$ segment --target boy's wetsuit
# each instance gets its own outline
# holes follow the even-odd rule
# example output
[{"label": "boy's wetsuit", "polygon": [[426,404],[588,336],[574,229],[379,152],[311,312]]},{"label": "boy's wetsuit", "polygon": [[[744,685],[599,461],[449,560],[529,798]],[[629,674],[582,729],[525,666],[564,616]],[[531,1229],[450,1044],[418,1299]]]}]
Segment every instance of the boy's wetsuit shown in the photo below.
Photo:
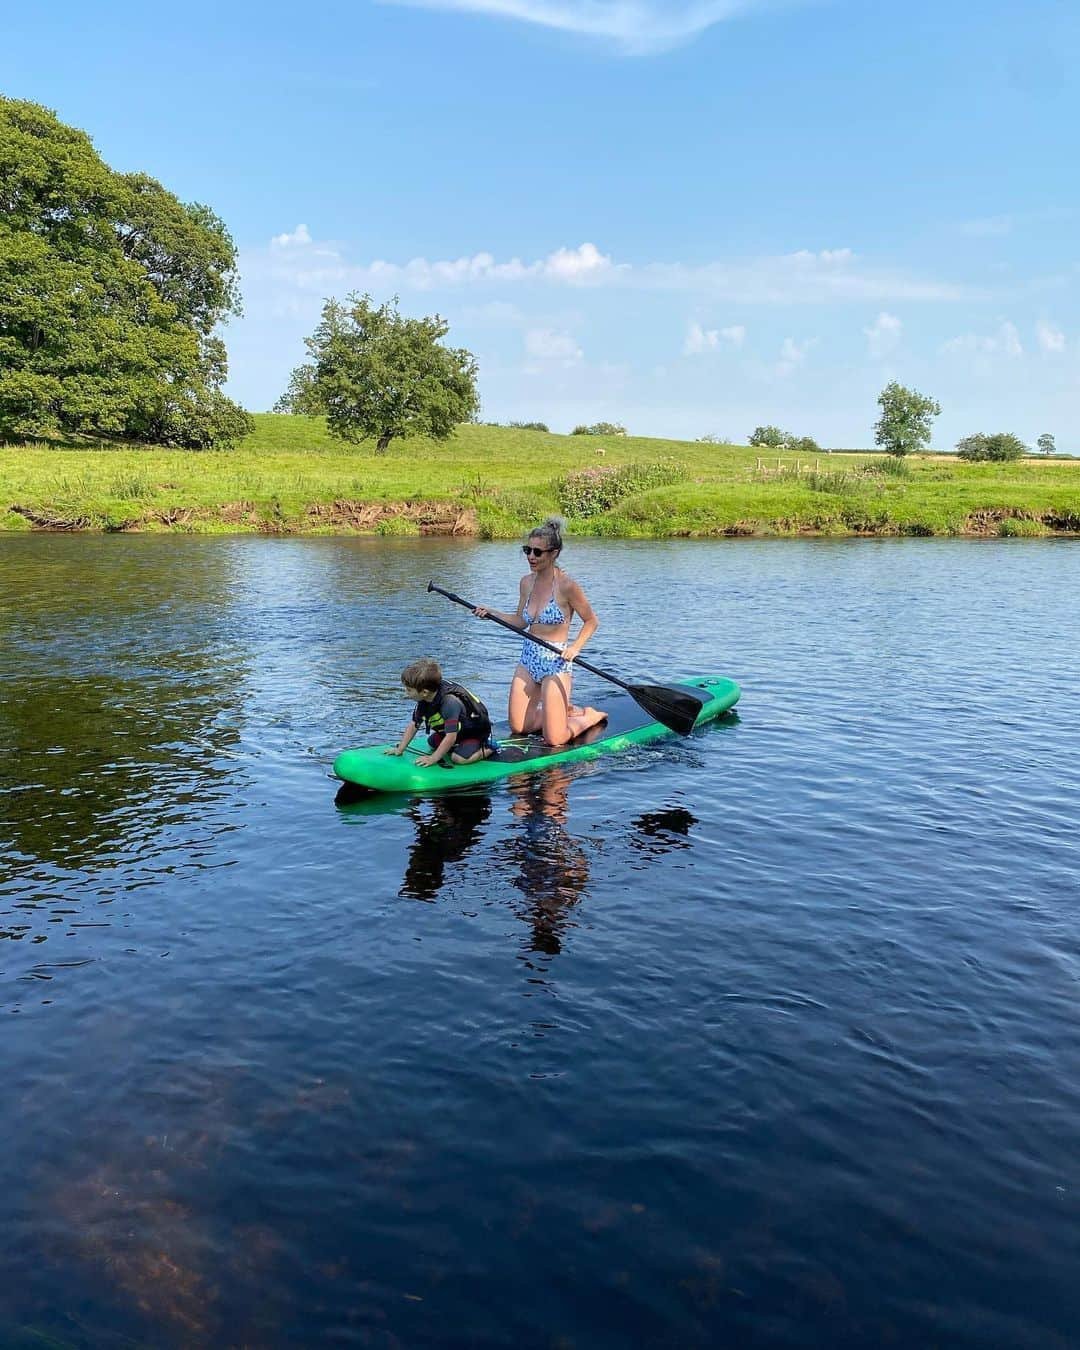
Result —
[{"label": "boy's wetsuit", "polygon": [[457,732],[453,753],[469,758],[490,741],[492,728],[489,714],[484,704],[469,691],[457,683],[443,680],[432,699],[418,702],[413,713],[413,722],[419,727],[422,722],[428,733],[429,743],[433,749],[438,747],[446,734]]}]

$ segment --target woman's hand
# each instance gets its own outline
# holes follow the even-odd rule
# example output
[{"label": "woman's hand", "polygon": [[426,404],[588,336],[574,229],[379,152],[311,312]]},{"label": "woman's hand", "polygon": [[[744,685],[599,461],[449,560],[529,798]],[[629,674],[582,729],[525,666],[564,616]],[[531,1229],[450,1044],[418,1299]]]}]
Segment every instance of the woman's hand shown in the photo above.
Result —
[{"label": "woman's hand", "polygon": [[433,754],[427,754],[418,757],[415,762],[418,767],[429,767],[438,762]]},{"label": "woman's hand", "polygon": [[392,747],[387,749],[383,753],[387,756],[400,756],[403,754],[403,750],[399,747]]},{"label": "woman's hand", "polygon": [[483,606],[476,606],[472,611],[474,616],[481,619],[487,619],[489,616],[489,610]]}]

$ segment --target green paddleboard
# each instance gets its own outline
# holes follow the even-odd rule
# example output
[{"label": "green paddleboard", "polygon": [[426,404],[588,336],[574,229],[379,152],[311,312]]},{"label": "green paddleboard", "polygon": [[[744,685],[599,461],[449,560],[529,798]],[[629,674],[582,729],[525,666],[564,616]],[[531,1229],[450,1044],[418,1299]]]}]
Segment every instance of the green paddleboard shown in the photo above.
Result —
[{"label": "green paddleboard", "polygon": [[[421,735],[401,757],[385,755],[386,745],[342,751],[333,764],[333,774],[345,783],[374,792],[426,794],[453,788],[490,783],[514,774],[536,772],[553,765],[586,760],[669,737],[676,733],[653,719],[627,694],[611,693],[598,702],[608,714],[607,721],[566,746],[556,749],[534,736],[514,736],[506,725],[493,728],[500,748],[497,757],[465,766],[418,767],[416,759],[428,749]],[[708,696],[694,726],[700,727],[717,719],[734,707],[741,693],[738,685],[730,679],[709,677],[684,682],[684,688],[706,691]]]}]

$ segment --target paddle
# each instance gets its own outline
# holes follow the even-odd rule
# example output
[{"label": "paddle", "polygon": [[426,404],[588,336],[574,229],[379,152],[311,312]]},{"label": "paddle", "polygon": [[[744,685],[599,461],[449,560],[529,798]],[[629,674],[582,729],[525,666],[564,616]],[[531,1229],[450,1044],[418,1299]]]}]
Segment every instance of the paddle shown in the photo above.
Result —
[{"label": "paddle", "polygon": [[[612,673],[602,670],[579,657],[572,663],[622,688],[652,717],[680,735],[689,735],[708,696],[683,686],[638,685],[630,684]],[[561,648],[492,614],[487,614],[488,620],[561,656]],[[450,601],[474,612],[476,605],[440,587],[429,581],[427,590],[436,592]]]}]

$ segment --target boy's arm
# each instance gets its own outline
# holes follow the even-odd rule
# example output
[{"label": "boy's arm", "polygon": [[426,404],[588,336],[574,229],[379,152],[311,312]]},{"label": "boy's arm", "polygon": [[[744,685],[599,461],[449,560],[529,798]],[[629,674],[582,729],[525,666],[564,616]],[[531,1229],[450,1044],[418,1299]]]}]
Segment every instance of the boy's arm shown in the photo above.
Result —
[{"label": "boy's arm", "polygon": [[417,723],[410,719],[405,730],[404,730],[397,746],[387,749],[383,754],[394,756],[398,756],[402,755],[407,747],[415,737],[419,728]]},{"label": "boy's arm", "polygon": [[458,730],[446,733],[435,750],[428,754],[423,755],[417,758],[416,763],[418,767],[427,767],[437,764],[443,759],[450,754],[458,738]]}]

